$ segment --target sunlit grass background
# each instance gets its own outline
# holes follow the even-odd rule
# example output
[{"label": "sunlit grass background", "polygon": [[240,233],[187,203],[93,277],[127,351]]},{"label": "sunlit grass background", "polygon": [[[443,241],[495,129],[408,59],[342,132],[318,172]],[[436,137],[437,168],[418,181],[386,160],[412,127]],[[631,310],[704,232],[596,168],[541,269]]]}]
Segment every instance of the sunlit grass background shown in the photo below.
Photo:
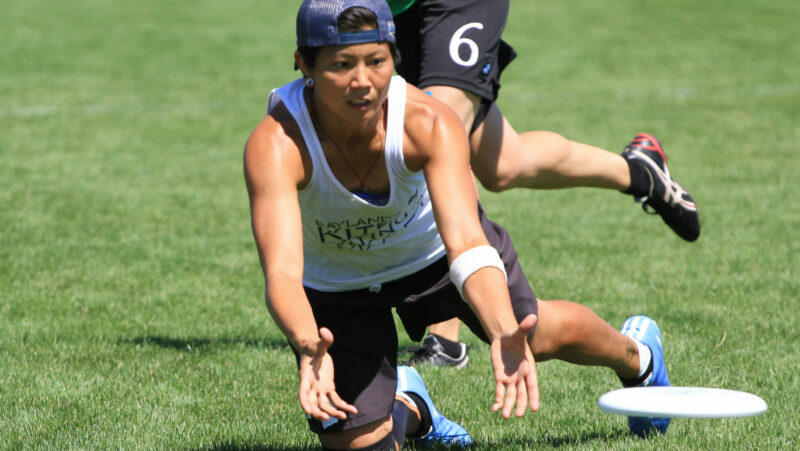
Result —
[{"label": "sunlit grass background", "polygon": [[[293,78],[294,16],[299,2],[259,1],[0,1],[0,313],[0,448],[304,449],[317,446],[296,400],[295,360],[263,305],[263,284],[250,232],[247,200],[241,174],[241,148],[249,132],[264,114],[267,91]],[[782,1],[566,1],[513,2],[506,38],[520,55],[504,74],[500,106],[518,130],[547,129],[618,152],[640,130],[660,136],[670,156],[670,170],[699,200],[704,228],[699,242],[684,244],[655,217],[644,215],[627,195],[593,190],[517,191],[481,197],[491,216],[510,230],[533,288],[541,298],[564,298],[584,302],[617,327],[630,314],[645,313],[660,321],[672,383],[744,390],[761,395],[771,407],[763,417],[725,420],[674,420],[668,435],[644,441],[628,436],[625,419],[598,411],[596,398],[619,385],[610,371],[549,362],[539,365],[542,409],[520,420],[503,421],[489,411],[493,389],[486,347],[466,332],[472,363],[464,371],[421,369],[440,409],[469,428],[479,449],[564,448],[797,448],[800,434],[798,365],[800,181],[800,64],[800,40],[795,30],[800,4]]]}]

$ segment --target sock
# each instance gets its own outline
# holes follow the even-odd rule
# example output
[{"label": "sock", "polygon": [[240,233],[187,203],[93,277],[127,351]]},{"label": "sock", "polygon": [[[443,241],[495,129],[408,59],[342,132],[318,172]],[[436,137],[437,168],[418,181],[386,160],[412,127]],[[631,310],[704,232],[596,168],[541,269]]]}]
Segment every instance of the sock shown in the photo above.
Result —
[{"label": "sock", "polygon": [[420,426],[417,432],[411,435],[412,438],[424,438],[431,430],[433,425],[430,411],[422,398],[413,392],[402,392],[397,394],[398,395],[411,402],[419,411],[421,417]]},{"label": "sock", "polygon": [[456,358],[460,357],[461,353],[461,346],[460,342],[456,341],[452,341],[441,336],[436,334],[429,334],[434,337],[435,337],[442,346],[446,354],[451,357]]},{"label": "sock", "polygon": [[640,367],[637,377],[640,378],[644,376],[649,372],[648,369],[652,372],[652,354],[650,348],[646,345],[636,340],[635,340],[638,347]]},{"label": "sock", "polygon": [[622,192],[637,197],[648,196],[651,186],[651,182],[650,175],[642,164],[633,160],[626,158],[625,160],[629,167],[631,183],[628,189]]}]

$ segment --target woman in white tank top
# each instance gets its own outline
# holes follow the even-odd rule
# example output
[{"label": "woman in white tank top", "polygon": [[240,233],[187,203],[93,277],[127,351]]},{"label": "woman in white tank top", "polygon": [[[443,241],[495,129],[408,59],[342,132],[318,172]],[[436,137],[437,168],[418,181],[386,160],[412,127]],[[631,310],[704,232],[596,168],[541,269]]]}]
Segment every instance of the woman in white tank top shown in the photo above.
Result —
[{"label": "woman in white tank top", "polygon": [[[333,338],[317,326],[304,292],[303,281],[322,289],[348,289],[374,285],[415,272],[445,254],[450,262],[469,249],[489,245],[478,220],[477,195],[470,171],[467,137],[459,119],[450,109],[398,78],[393,79],[393,54],[389,43],[377,41],[351,45],[318,47],[313,61],[297,52],[296,61],[308,84],[297,82],[278,91],[272,110],[251,134],[245,150],[245,171],[251,203],[252,225],[266,279],[268,308],[300,357],[301,386],[312,379],[309,367],[331,365],[325,351]],[[493,266],[474,267],[463,295],[483,321],[488,336],[497,340],[520,329],[512,310],[504,273]],[[508,389],[509,402],[516,403],[516,391],[536,386],[532,355],[525,341],[525,331],[533,328],[533,317],[517,338],[498,351],[499,373],[509,375],[497,383]],[[350,414],[349,405],[335,402],[325,409],[304,406],[308,414],[322,418]],[[315,254],[327,259],[322,262],[304,262],[304,246],[319,247],[333,243]],[[389,195],[387,206],[377,207],[355,194]],[[384,243],[380,232],[353,237],[371,225],[375,229],[395,228]],[[327,390],[332,381],[315,379],[312,384]],[[346,209],[352,220],[329,218]],[[304,279],[306,266],[314,269],[314,279]],[[357,272],[336,272],[351,263]],[[520,403],[523,409],[529,402],[527,394]],[[378,212],[389,207],[392,211],[384,216]],[[303,219],[313,215],[314,226]],[[299,199],[310,201],[302,209]],[[356,263],[360,255],[368,264]],[[325,279],[326,266],[333,275]],[[316,232],[316,243],[308,242]]]}]

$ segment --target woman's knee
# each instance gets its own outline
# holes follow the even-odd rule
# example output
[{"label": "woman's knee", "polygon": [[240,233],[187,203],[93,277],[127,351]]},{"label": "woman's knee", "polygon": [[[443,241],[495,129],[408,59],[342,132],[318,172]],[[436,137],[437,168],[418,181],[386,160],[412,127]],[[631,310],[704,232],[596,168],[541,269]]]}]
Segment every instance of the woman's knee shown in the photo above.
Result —
[{"label": "woman's knee", "polygon": [[536,359],[541,361],[557,358],[564,349],[568,348],[576,342],[583,331],[583,327],[580,316],[574,315],[572,310],[581,306],[568,301],[555,300],[551,301],[540,301],[538,307],[539,311],[537,325],[531,341],[531,348]]},{"label": "woman's knee", "polygon": [[318,436],[321,444],[324,449],[340,450],[377,449],[385,449],[385,443],[394,443],[394,439],[392,436],[392,419],[391,416],[362,426],[342,431],[320,434]]}]

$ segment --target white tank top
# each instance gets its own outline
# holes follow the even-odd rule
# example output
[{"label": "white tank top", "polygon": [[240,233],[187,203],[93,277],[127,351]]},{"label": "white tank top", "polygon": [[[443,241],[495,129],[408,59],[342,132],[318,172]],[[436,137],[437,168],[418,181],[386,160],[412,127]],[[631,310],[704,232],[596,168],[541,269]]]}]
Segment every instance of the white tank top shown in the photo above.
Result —
[{"label": "white tank top", "polygon": [[327,163],[303,98],[304,85],[302,80],[297,80],[272,91],[269,98],[269,108],[282,101],[298,124],[311,157],[313,168],[310,183],[298,194],[302,217],[304,258],[303,285],[321,291],[343,291],[366,288],[377,289],[383,283],[409,275],[424,268],[445,255],[445,250],[436,226],[429,195],[422,171],[412,173],[405,165],[402,150],[406,93],[406,81],[395,75],[391,81],[388,97],[387,126],[384,153],[391,188],[388,203],[383,206],[372,205],[349,191],[336,179]]}]

